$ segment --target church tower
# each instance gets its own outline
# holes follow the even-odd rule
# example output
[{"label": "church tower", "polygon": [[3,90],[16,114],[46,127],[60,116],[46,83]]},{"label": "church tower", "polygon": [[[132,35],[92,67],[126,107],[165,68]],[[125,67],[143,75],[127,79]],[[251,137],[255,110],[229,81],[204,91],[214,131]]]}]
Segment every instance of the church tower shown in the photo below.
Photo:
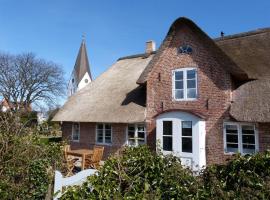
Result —
[{"label": "church tower", "polygon": [[74,68],[72,72],[71,77],[68,84],[68,96],[70,96],[74,94],[77,91],[81,89],[87,85],[92,81],[92,77],[91,75],[89,63],[87,53],[85,41],[85,40],[83,37],[81,44],[77,57]]}]

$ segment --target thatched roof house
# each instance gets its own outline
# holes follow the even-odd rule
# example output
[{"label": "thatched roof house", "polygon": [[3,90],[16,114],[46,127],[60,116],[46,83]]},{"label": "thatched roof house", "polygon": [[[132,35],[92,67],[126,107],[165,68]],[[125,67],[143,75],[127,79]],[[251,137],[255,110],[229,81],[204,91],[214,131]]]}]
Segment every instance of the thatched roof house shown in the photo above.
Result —
[{"label": "thatched roof house", "polygon": [[[157,51],[153,41],[147,41],[145,53],[123,57],[119,59],[106,71],[97,78],[71,96],[55,116],[53,120],[61,122],[62,126],[63,137],[69,140],[73,148],[90,148],[95,145],[103,145],[105,149],[105,157],[117,151],[124,145],[137,145],[145,143],[156,150],[156,142],[160,141],[161,149],[165,154],[172,153],[180,157],[183,164],[197,170],[208,164],[224,162],[232,154],[237,152],[244,154],[270,149],[270,58],[268,54],[270,50],[270,28],[260,29],[254,31],[212,39],[193,22],[186,18],[179,18],[171,26],[163,42]],[[84,61],[87,56],[85,48]],[[91,74],[89,69],[86,74]],[[79,64],[75,66],[83,67]]]}]

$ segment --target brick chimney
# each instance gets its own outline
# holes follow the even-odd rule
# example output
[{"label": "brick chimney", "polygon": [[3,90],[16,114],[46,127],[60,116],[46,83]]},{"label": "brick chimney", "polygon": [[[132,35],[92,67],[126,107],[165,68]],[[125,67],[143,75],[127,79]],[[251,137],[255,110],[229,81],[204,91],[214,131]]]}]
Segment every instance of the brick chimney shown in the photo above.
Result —
[{"label": "brick chimney", "polygon": [[145,53],[147,54],[151,54],[152,52],[156,50],[156,45],[154,41],[152,40],[150,40],[146,42],[146,49]]}]

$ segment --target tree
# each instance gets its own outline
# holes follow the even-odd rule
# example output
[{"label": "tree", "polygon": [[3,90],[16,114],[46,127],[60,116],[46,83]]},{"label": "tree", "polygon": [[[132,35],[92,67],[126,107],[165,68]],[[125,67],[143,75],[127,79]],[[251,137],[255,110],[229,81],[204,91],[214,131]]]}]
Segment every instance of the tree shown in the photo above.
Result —
[{"label": "tree", "polygon": [[13,55],[1,53],[0,56],[0,95],[8,101],[15,109],[26,108],[28,109],[30,105],[35,104],[42,102],[55,104],[56,100],[60,97],[64,95],[65,91],[65,83],[63,73],[61,67],[53,62],[38,58],[32,53],[26,53],[17,55]]}]

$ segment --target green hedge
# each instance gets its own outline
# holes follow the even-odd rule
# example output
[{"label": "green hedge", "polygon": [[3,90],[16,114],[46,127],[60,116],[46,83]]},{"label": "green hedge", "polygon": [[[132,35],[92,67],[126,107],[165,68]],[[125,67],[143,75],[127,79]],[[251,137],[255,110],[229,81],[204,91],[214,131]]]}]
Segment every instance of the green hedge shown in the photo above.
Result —
[{"label": "green hedge", "polygon": [[99,174],[88,178],[88,181],[81,186],[74,186],[67,189],[61,199],[63,200],[72,199],[153,199],[233,199],[270,199],[270,180],[269,176],[270,170],[270,153],[266,152],[252,156],[246,156],[242,157],[238,155],[232,160],[225,165],[216,165],[208,167],[198,175],[194,176],[190,170],[182,167],[179,159],[172,156],[164,156],[159,153],[153,153],[145,146],[139,147],[126,147],[120,155],[111,157],[106,161],[104,166],[100,169]]}]

